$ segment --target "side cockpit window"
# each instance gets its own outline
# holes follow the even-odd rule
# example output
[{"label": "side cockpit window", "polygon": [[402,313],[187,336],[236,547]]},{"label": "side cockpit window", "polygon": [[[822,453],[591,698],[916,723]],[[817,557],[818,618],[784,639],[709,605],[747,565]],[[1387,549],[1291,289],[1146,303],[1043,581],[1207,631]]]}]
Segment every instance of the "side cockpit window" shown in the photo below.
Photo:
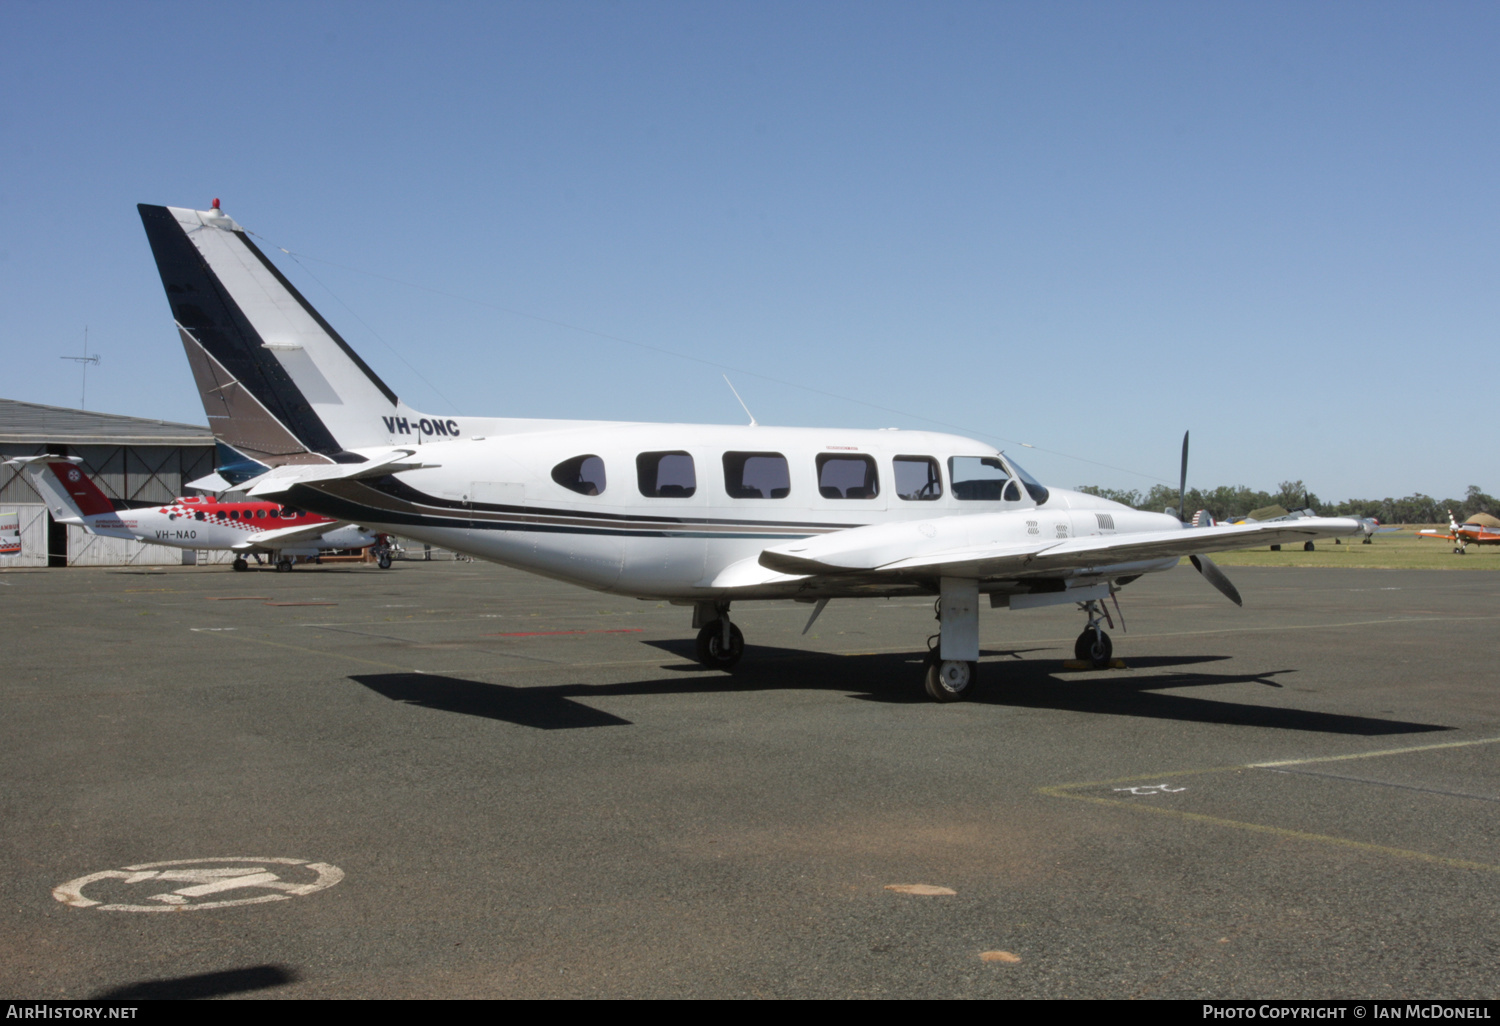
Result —
[{"label": "side cockpit window", "polygon": [[819,454],[816,459],[820,495],[827,499],[873,499],[879,495],[878,475],[874,459],[868,455],[845,454]]},{"label": "side cockpit window", "polygon": [[944,494],[938,462],[933,457],[919,456],[896,456],[893,461],[896,493],[900,499],[911,501],[929,501],[938,499]]},{"label": "side cockpit window", "polygon": [[693,456],[683,451],[641,453],[636,459],[639,491],[646,497],[679,498],[692,496],[696,490],[696,480]]},{"label": "side cockpit window", "polygon": [[781,499],[791,494],[788,462],[783,454],[768,452],[727,452],[722,456],[726,491],[731,498]]},{"label": "side cockpit window", "polygon": [[956,456],[949,459],[949,471],[954,497],[959,500],[972,501],[1019,501],[1021,496],[1020,487],[1011,477],[998,457],[986,457]]},{"label": "side cockpit window", "polygon": [[570,490],[586,496],[595,496],[603,493],[606,486],[605,466],[601,458],[590,454],[574,457],[564,461],[553,468],[551,475],[554,482]]}]

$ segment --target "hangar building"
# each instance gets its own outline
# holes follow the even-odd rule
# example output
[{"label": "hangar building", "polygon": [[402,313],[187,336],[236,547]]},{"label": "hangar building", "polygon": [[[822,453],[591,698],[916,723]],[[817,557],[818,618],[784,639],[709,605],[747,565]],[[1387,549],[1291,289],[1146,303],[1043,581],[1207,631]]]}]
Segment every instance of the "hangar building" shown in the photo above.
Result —
[{"label": "hangar building", "polygon": [[[207,427],[0,399],[0,459],[45,454],[81,457],[81,466],[110,498],[130,504],[160,504],[184,493],[184,483],[212,473],[214,466],[214,439]],[[22,534],[22,555],[4,558],[0,566],[157,565],[229,561],[230,552],[200,552],[90,535],[81,528],[55,523],[25,474],[8,467],[0,467],[0,511],[18,511]]]}]

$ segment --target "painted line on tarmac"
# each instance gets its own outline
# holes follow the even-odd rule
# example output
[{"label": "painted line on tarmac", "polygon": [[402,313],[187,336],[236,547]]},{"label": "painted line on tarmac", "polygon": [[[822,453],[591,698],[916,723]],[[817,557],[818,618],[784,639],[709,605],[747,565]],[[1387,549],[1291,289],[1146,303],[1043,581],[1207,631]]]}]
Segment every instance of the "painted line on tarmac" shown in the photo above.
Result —
[{"label": "painted line on tarmac", "polygon": [[1131,638],[1144,639],[1234,633],[1258,633],[1273,631],[1308,630],[1409,623],[1489,621],[1500,619],[1500,615],[1491,615],[1454,617],[1439,615],[1418,617],[1394,617],[1371,620],[1326,623],[1269,625],[1264,626],[1220,628],[1184,631],[1160,632],[1151,634],[1137,633],[1131,634]]},{"label": "painted line on tarmac", "polygon": [[1308,770],[1273,768],[1269,772],[1288,775],[1306,776],[1318,778],[1343,781],[1429,794],[1495,803],[1500,803],[1500,797],[1489,796],[1420,786],[1340,774]]},{"label": "painted line on tarmac", "polygon": [[1247,768],[1273,768],[1329,762],[1344,761],[1443,749],[1466,747],[1495,743],[1500,743],[1500,737],[1432,744],[1369,752],[1250,764]]},{"label": "painted line on tarmac", "polygon": [[418,673],[431,672],[382,661],[367,659],[342,653],[331,653],[308,647],[272,641],[242,633],[215,632],[208,636],[215,638],[230,639],[269,646],[321,657],[352,661],[379,668],[407,673]]},{"label": "painted line on tarmac", "polygon": [[[1445,867],[1500,874],[1500,865],[1452,858],[1346,838],[1162,807],[1135,801],[1074,793],[1083,788],[1109,786],[1147,780],[1165,780],[1255,769],[1275,769],[1279,767],[1382,757],[1443,749],[1469,747],[1500,742],[1500,736],[1466,741],[1431,744],[1345,755],[1195,769],[1165,773],[1145,774],[1109,780],[1055,785],[1039,788],[1038,794],[1168,816],[1182,821],[1233,829],[1365,852]],[[1167,785],[1157,784],[1141,789],[1151,791]],[[1126,786],[1115,790],[1135,790]]]},{"label": "painted line on tarmac", "polygon": [[646,627],[607,627],[600,630],[516,630],[499,633],[480,634],[480,637],[554,637],[560,634],[640,634]]}]

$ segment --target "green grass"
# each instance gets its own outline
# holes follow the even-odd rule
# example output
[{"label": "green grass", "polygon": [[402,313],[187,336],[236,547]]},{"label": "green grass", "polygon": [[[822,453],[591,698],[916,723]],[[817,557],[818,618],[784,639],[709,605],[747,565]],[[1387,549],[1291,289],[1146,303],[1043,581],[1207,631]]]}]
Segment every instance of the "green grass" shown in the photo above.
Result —
[{"label": "green grass", "polygon": [[1273,552],[1264,547],[1215,553],[1211,557],[1215,563],[1225,566],[1282,566],[1399,569],[1500,570],[1500,545],[1468,546],[1467,554],[1460,556],[1452,552],[1452,543],[1439,539],[1418,539],[1416,532],[1423,527],[1446,527],[1446,525],[1404,525],[1397,532],[1375,535],[1371,545],[1361,545],[1359,538],[1341,540],[1342,544],[1335,545],[1332,539],[1317,541],[1315,552],[1302,551],[1301,545],[1284,545],[1281,552]]}]

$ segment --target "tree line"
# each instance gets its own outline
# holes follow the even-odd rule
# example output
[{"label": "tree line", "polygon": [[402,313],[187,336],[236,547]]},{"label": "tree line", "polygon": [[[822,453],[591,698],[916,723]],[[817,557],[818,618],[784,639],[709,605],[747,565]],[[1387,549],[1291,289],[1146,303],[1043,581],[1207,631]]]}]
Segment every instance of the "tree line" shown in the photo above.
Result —
[{"label": "tree line", "polygon": [[[1205,509],[1218,521],[1242,516],[1254,510],[1275,505],[1291,510],[1310,508],[1324,516],[1372,517],[1384,524],[1422,524],[1447,523],[1449,509],[1460,522],[1476,513],[1497,514],[1500,502],[1474,485],[1469,486],[1464,499],[1439,499],[1419,493],[1401,498],[1367,499],[1349,499],[1339,503],[1325,503],[1307,489],[1301,480],[1281,482],[1276,492],[1259,491],[1243,486],[1221,486],[1210,491],[1191,489],[1186,493],[1185,502],[1188,514]],[[1089,485],[1079,486],[1078,491],[1116,501],[1136,509],[1160,512],[1179,503],[1176,488],[1159,483],[1144,494],[1137,490],[1118,490]]]}]

